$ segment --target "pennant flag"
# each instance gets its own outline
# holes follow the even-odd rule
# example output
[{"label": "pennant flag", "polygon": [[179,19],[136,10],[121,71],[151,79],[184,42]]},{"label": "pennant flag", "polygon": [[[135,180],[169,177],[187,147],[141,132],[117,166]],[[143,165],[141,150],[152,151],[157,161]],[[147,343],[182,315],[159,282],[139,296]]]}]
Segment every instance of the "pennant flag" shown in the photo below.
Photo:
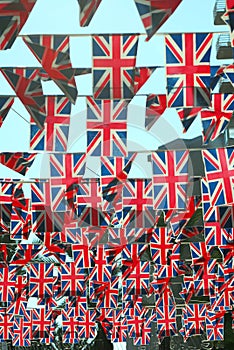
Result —
[{"label": "pennant flag", "polygon": [[143,24],[147,33],[147,37],[146,41],[150,40],[151,38],[157,31],[173,13],[182,1],[183,0],[135,0],[135,3]]},{"label": "pennant flag", "polygon": [[14,97],[6,96],[0,96],[0,127],[1,127],[4,121],[14,102]]},{"label": "pennant flag", "polygon": [[131,99],[134,95],[135,68],[136,64],[136,58],[138,43],[138,35],[103,35],[95,36],[92,37],[93,59],[93,94],[95,99]]},{"label": "pennant flag", "polygon": [[140,89],[147,81],[151,76],[154,72],[157,67],[136,67],[135,70],[134,88],[134,93],[136,94]]},{"label": "pennant flag", "polygon": [[34,36],[25,36],[24,40],[27,45],[49,76],[58,86],[69,100],[73,103],[75,103],[78,93],[74,76],[75,75],[75,71],[72,67],[69,50],[69,37],[64,35],[36,35]]},{"label": "pennant flag", "polygon": [[167,88],[167,103],[168,107],[205,107],[210,105],[210,58],[212,39],[213,35],[210,33],[187,33],[183,34],[169,34],[165,36],[166,54],[166,66]]},{"label": "pennant flag", "polygon": [[233,163],[234,155],[234,148],[221,148],[219,149],[212,149],[202,150],[203,159],[205,168],[206,178],[209,190],[211,202],[212,206],[217,206],[230,204],[234,204],[234,192],[233,185],[234,167]]},{"label": "pennant flag", "polygon": [[178,107],[177,112],[179,116],[181,121],[184,128],[183,132],[186,133],[189,128],[196,118],[198,114],[201,110],[201,108],[179,108]]},{"label": "pennant flag", "polygon": [[83,27],[88,26],[98,8],[102,0],[78,0],[78,1],[80,8],[80,26]]},{"label": "pennant flag", "polygon": [[26,153],[18,152],[14,153],[6,152],[0,154],[0,163],[9,168],[23,175],[25,175],[29,168],[31,167],[34,160],[37,155],[38,154],[32,153]]},{"label": "pennant flag", "polygon": [[127,156],[127,106],[128,102],[125,100],[96,100],[91,97],[87,97],[86,102],[87,100],[87,153],[92,156],[118,156],[123,157]]},{"label": "pennant flag", "polygon": [[68,136],[69,132],[70,121],[71,107],[71,103],[67,97],[59,96],[46,96],[45,104],[46,106],[46,117],[44,126],[43,130],[39,128],[32,118],[30,124],[30,149],[35,150],[58,151],[58,152],[67,151]]},{"label": "pennant flag", "polygon": [[158,335],[159,339],[161,339],[168,336],[172,336],[176,334],[177,334],[176,315],[176,306],[164,305],[164,307],[156,307],[156,315],[158,331]]},{"label": "pennant flag", "polygon": [[8,0],[2,0],[0,4],[0,50],[10,49],[15,41],[16,38],[22,28],[27,20],[37,0],[20,0],[16,1]]},{"label": "pennant flag", "polygon": [[234,98],[233,94],[222,94],[216,93],[218,94],[212,94],[212,100],[211,107],[201,110],[201,118],[203,130],[203,137],[204,143],[208,143],[209,141],[213,141],[223,133],[226,129],[232,117],[234,108]]},{"label": "pennant flag", "polygon": [[153,185],[154,207],[155,210],[164,209],[185,209],[187,200],[188,174],[188,164],[189,154],[188,149],[184,151],[165,151],[152,153],[151,159],[152,163],[153,179]]},{"label": "pennant flag", "polygon": [[24,105],[28,112],[32,117],[37,124],[39,128],[43,128],[46,116],[45,105],[45,96],[44,98],[41,82],[40,69],[36,68],[14,68],[8,67],[6,68],[1,68],[0,70],[8,82],[15,92],[17,96],[21,101]]},{"label": "pennant flag", "polygon": [[147,96],[146,105],[146,109],[145,124],[146,130],[150,130],[162,114],[163,114],[167,107],[166,95],[163,94],[159,95],[151,94]]}]

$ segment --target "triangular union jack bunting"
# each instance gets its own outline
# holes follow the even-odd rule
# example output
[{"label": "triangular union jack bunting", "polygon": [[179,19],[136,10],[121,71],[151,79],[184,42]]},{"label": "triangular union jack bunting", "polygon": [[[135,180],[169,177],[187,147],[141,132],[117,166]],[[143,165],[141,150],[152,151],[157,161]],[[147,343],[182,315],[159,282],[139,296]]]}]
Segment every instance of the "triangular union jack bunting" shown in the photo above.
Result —
[{"label": "triangular union jack bunting", "polygon": [[185,133],[189,128],[196,118],[201,109],[200,107],[196,108],[179,108],[178,107],[177,112],[179,116],[181,121],[184,128],[183,132]]},{"label": "triangular union jack bunting", "polygon": [[25,175],[28,169],[29,169],[33,162],[37,154],[33,153],[26,153],[18,152],[14,153],[7,152],[3,153],[0,153],[0,163],[17,172],[23,175]]},{"label": "triangular union jack bunting", "polygon": [[25,36],[24,40],[27,45],[49,76],[58,86],[66,96],[70,99],[72,103],[75,103],[78,93],[74,76],[75,74],[75,70],[76,69],[72,68],[69,51],[69,37],[64,35],[37,35],[33,36]]},{"label": "triangular union jack bunting", "polygon": [[98,8],[102,0],[78,0],[78,1],[80,8],[80,25],[81,27],[88,26]]},{"label": "triangular union jack bunting", "polygon": [[20,0],[16,1],[2,0],[0,4],[0,50],[10,49],[14,42],[17,36],[27,20],[37,0]]},{"label": "triangular union jack bunting", "polygon": [[137,67],[135,70],[135,75],[134,88],[134,92],[137,93],[141,88],[144,85],[154,72],[157,67]]},{"label": "triangular union jack bunting", "polygon": [[146,130],[150,130],[164,112],[166,110],[167,106],[166,95],[164,94],[157,95],[153,94],[151,94],[147,96],[146,105],[146,109],[145,124]]},{"label": "triangular union jack bunting", "polygon": [[21,101],[24,105],[27,110],[37,124],[39,128],[43,128],[46,116],[45,105],[45,99],[42,88],[40,73],[40,69],[36,68],[16,68],[9,67],[5,68],[1,68],[0,70],[4,76],[15,92],[17,96]]},{"label": "triangular union jack bunting", "polygon": [[136,64],[136,58],[138,43],[138,35],[103,35],[95,36],[92,37],[93,59],[93,90],[94,98],[99,99],[131,99],[134,95],[135,68]]},{"label": "triangular union jack bunting", "polygon": [[151,38],[157,31],[173,13],[182,1],[183,0],[135,0],[136,6],[144,26],[147,33],[147,39],[145,40],[150,40]]},{"label": "triangular union jack bunting", "polygon": [[14,97],[6,96],[0,96],[0,127],[1,127],[4,121],[14,102]]}]

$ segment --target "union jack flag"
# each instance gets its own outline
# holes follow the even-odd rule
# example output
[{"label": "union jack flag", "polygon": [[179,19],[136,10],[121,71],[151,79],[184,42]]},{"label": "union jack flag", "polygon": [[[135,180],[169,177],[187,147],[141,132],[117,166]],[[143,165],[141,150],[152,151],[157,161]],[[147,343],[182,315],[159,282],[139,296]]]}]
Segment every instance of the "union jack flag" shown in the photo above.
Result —
[{"label": "union jack flag", "polygon": [[2,96],[0,96],[0,127],[1,127],[4,121],[14,102],[14,97]]},{"label": "union jack flag", "polygon": [[13,327],[14,325],[14,316],[7,313],[5,308],[1,308],[0,311],[0,340],[12,340],[14,337]]},{"label": "union jack flag", "polygon": [[21,29],[24,25],[28,18],[37,0],[18,0],[16,3],[15,1],[3,0],[0,5],[1,29],[0,50],[10,49],[18,35]]},{"label": "union jack flag", "polygon": [[198,114],[201,110],[203,108],[199,108],[200,107],[196,108],[177,108],[177,112],[179,116],[181,121],[184,128],[183,132],[185,133],[189,128],[196,118]]},{"label": "union jack flag", "polygon": [[114,342],[126,342],[128,326],[127,328],[127,321],[123,314],[122,308],[121,310],[119,310],[115,308],[113,311],[113,327],[111,337],[111,341]]},{"label": "union jack flag", "polygon": [[207,251],[207,246],[205,242],[190,242],[190,248],[193,264],[196,264],[203,261],[207,261],[210,260],[210,254],[208,250]]},{"label": "union jack flag", "polygon": [[94,156],[118,156],[123,157],[127,156],[127,107],[127,100],[96,100],[90,97],[87,97],[87,154]]},{"label": "union jack flag", "polygon": [[150,265],[149,261],[146,262],[140,261],[136,264],[134,264],[134,266],[131,270],[131,271],[128,275],[127,279],[125,280],[125,284],[126,288],[125,293],[128,295],[148,295],[150,283],[149,278],[150,280]]},{"label": "union jack flag", "polygon": [[168,107],[189,107],[210,106],[210,92],[209,88],[210,84],[210,66],[209,62],[210,58],[212,39],[213,35],[210,33],[187,33],[183,34],[173,34],[165,36],[166,52],[166,59],[167,91],[167,101]]},{"label": "union jack flag", "polygon": [[88,268],[92,266],[91,257],[91,253],[89,247],[89,245],[85,242],[81,243],[73,244],[71,245],[72,249],[72,254],[75,265],[80,268]]},{"label": "union jack flag", "polygon": [[188,164],[189,154],[188,149],[184,151],[164,151],[156,153],[152,153],[151,159],[152,163],[153,181],[154,208],[157,210],[162,209],[186,209],[188,178]]},{"label": "union jack flag", "polygon": [[153,208],[153,185],[151,179],[137,179],[131,180],[129,179],[124,183],[123,188],[123,197],[122,201],[123,205],[123,226],[127,226],[139,228],[149,228],[154,226],[157,218],[156,212]]},{"label": "union jack flag", "polygon": [[213,294],[215,289],[215,283],[216,275],[217,263],[215,259],[197,263],[193,265],[192,264],[194,283],[194,295],[197,296],[201,295],[205,296],[209,296]]},{"label": "union jack flag", "polygon": [[96,334],[96,310],[86,310],[85,314],[82,317],[78,317],[78,337],[81,339],[88,338],[92,339],[95,338]]},{"label": "union jack flag", "polygon": [[67,262],[67,263],[61,266],[61,294],[64,296],[75,296],[82,295],[84,292],[86,287],[85,283],[87,278],[87,273],[86,269],[77,267],[75,263],[73,262]]},{"label": "union jack flag", "polygon": [[97,308],[100,309],[108,309],[106,308],[116,309],[118,306],[119,286],[119,278],[118,276],[116,277],[111,277],[111,282],[107,282],[107,284],[104,290],[103,291],[102,296],[99,300],[97,304]]},{"label": "union jack flag", "polygon": [[98,8],[102,0],[78,0],[78,1],[80,8],[80,25],[81,27],[88,26]]},{"label": "union jack flag", "polygon": [[71,202],[73,202],[74,197],[77,191],[77,187],[83,178],[85,170],[86,159],[86,155],[82,153],[69,153],[65,154],[61,153],[55,154],[50,154],[50,174],[51,178],[50,180],[51,186],[52,210],[61,212],[68,210],[70,206],[72,206]]},{"label": "union jack flag", "polygon": [[161,339],[167,336],[172,336],[176,334],[177,334],[176,315],[176,306],[166,305],[163,306],[165,307],[156,307],[156,315],[158,331],[158,335],[159,339]]},{"label": "union jack flag", "polygon": [[15,253],[10,260],[11,264],[24,265],[25,265],[35,258],[37,257],[37,256],[43,248],[43,246],[38,244],[27,244],[19,243],[16,248],[16,252]]},{"label": "union jack flag", "polygon": [[46,118],[44,126],[44,129],[40,129],[35,122],[31,118],[30,127],[30,150],[39,150],[56,151],[61,152],[67,150],[68,136],[70,122],[71,104],[67,97],[59,96],[46,96]]},{"label": "union jack flag", "polygon": [[205,328],[206,316],[206,305],[202,304],[186,304],[184,308],[183,309],[183,315],[182,319],[184,320],[185,334],[184,339],[187,340],[190,336],[194,335],[198,335],[203,333]]},{"label": "union jack flag", "polygon": [[8,82],[15,92],[17,96],[21,101],[24,105],[27,110],[37,124],[39,128],[43,128],[46,117],[45,104],[45,99],[42,88],[40,74],[40,69],[36,68],[1,68],[0,70]]},{"label": "union jack flag", "polygon": [[53,274],[54,268],[54,264],[48,263],[31,263],[30,265],[29,280],[29,296],[40,297],[52,297],[53,295],[53,286],[56,279]]},{"label": "union jack flag", "polygon": [[69,308],[65,310],[62,310],[62,324],[63,336],[63,340],[69,336],[71,338],[78,338],[78,317],[75,313],[75,311],[73,308]]},{"label": "union jack flag", "polygon": [[27,153],[17,152],[15,153],[5,152],[0,154],[0,163],[9,168],[21,174],[21,175],[25,175],[28,170],[32,165],[35,158],[37,154],[33,153]]},{"label": "union jack flag", "polygon": [[48,73],[49,77],[55,82],[69,100],[73,103],[75,103],[78,93],[75,80],[75,70],[72,66],[70,58],[69,49],[69,36],[61,35],[33,35],[31,36],[24,36],[24,41],[42,66],[44,70]]},{"label": "union jack flag", "polygon": [[10,302],[14,300],[15,296],[15,281],[12,275],[11,275],[9,267],[3,267],[2,269],[1,267],[0,278],[0,287],[1,301],[6,302]]},{"label": "union jack flag", "polygon": [[15,346],[25,346],[27,347],[31,345],[32,333],[32,321],[26,322],[25,318],[21,317],[14,317],[13,332],[12,345]]},{"label": "union jack flag", "polygon": [[146,41],[150,40],[151,38],[157,31],[173,13],[182,1],[183,0],[172,0],[174,1],[166,0],[139,0],[135,0],[135,3],[140,16],[144,26],[147,33],[147,37]]},{"label": "union jack flag", "polygon": [[226,7],[227,11],[222,15],[222,19],[230,28],[230,35],[231,47],[234,47],[234,8],[228,8],[228,4]]},{"label": "union jack flag", "polygon": [[100,180],[101,184],[103,200],[103,210],[107,211],[110,209],[115,211],[118,217],[122,217],[121,210],[122,212],[122,189],[123,185],[127,178],[129,172],[130,172],[133,161],[136,155],[134,154],[126,158],[120,157],[101,157],[101,176]]},{"label": "union jack flag", "polygon": [[113,309],[109,309],[105,308],[107,309],[102,309],[97,311],[97,320],[100,322],[106,336],[108,340],[111,340],[112,329],[113,325]]},{"label": "union jack flag", "polygon": [[206,177],[208,184],[211,202],[212,206],[218,206],[222,205],[233,204],[234,202],[233,182],[234,172],[233,168],[234,166],[234,148],[221,148],[219,149],[212,149],[202,150],[202,153],[204,162]]},{"label": "union jack flag", "polygon": [[33,309],[32,312],[32,332],[33,338],[31,339],[40,339],[49,338],[51,322],[52,314],[52,310],[51,308],[48,312],[45,308],[41,307],[43,308]]},{"label": "union jack flag", "polygon": [[201,110],[201,118],[203,130],[203,137],[204,143],[208,143],[210,141],[214,141],[219,135],[225,131],[231,119],[233,114],[234,104],[234,96],[231,94],[220,94],[212,94],[211,107]]},{"label": "union jack flag", "polygon": [[207,247],[216,247],[225,246],[229,244],[231,239],[232,229],[224,228],[220,227],[220,222],[207,222],[209,223],[205,223],[204,229],[205,243]]},{"label": "union jack flag", "polygon": [[206,317],[206,329],[207,339],[211,341],[215,341],[219,340],[223,341],[224,339],[224,317],[223,312],[217,313],[207,310]]},{"label": "union jack flag", "polygon": [[220,221],[220,215],[219,210],[217,206],[212,206],[211,201],[211,196],[210,198],[208,183],[206,179],[202,178],[201,181],[202,198],[203,214],[203,221],[206,222],[216,222]]},{"label": "union jack flag", "polygon": [[147,316],[144,320],[141,330],[141,336],[139,337],[134,338],[134,342],[133,340],[134,346],[142,346],[149,345],[151,341],[151,336],[152,332],[151,331],[152,319],[154,318],[153,311],[150,310],[147,312],[152,314],[150,315],[147,314]]},{"label": "union jack flag", "polygon": [[93,36],[92,44],[93,48],[93,86],[94,98],[98,99],[125,99],[132,98],[134,94],[134,81],[137,49],[138,43],[138,35],[100,35],[98,36]]},{"label": "union jack flag", "polygon": [[110,216],[106,213],[102,211],[102,197],[100,189],[99,181],[92,180],[88,180],[87,182],[80,183],[78,187],[78,191],[76,195],[75,206],[77,210],[77,221],[79,226],[108,226],[110,222]]},{"label": "union jack flag", "polygon": [[150,247],[152,259],[154,263],[158,264],[165,265],[169,263],[169,254],[173,247],[173,243],[171,242],[171,238],[166,227],[159,227],[161,228],[156,228],[153,233],[150,242]]},{"label": "union jack flag", "polygon": [[146,104],[146,108],[145,125],[146,130],[150,130],[152,127],[164,112],[166,110],[167,106],[166,95],[164,94],[157,95],[153,94],[151,94],[147,96]]},{"label": "union jack flag", "polygon": [[128,334],[129,337],[132,338],[136,338],[141,337],[142,333],[142,328],[143,324],[145,321],[145,309],[144,309],[140,312],[135,308],[133,308],[128,311],[130,312],[125,315],[127,320]]}]

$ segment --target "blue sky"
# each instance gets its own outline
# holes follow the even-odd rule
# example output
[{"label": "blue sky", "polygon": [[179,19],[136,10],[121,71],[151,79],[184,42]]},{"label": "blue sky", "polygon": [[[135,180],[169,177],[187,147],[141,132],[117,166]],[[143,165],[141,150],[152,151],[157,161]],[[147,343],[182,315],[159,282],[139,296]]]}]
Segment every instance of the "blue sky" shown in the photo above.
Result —
[{"label": "blue sky", "polygon": [[[92,67],[91,39],[90,34],[115,33],[145,33],[144,28],[133,0],[103,0],[90,25],[84,29],[79,26],[79,10],[77,0],[38,0],[29,18],[21,32],[22,35],[31,34],[72,34],[70,50],[73,67]],[[137,59],[137,66],[165,66],[165,54],[163,33],[180,32],[213,32],[228,31],[228,27],[222,26],[214,26],[213,21],[213,11],[215,0],[184,0],[174,13],[150,41],[145,42],[145,35],[140,36]],[[182,134],[182,127],[175,110],[169,108],[155,125],[149,133],[144,130],[144,113],[145,95],[132,99],[128,120],[129,149],[143,151],[156,149],[161,144],[179,137],[190,138],[201,134],[201,126],[199,117],[187,134]],[[0,151],[29,151],[29,124],[19,117],[15,112],[11,110],[0,131]],[[79,97],[76,104],[72,109],[71,130],[69,145],[69,151],[80,152],[85,151],[86,142],[85,133],[85,97]],[[0,52],[0,66],[39,66],[37,61],[23,42],[22,38],[18,38],[10,50]],[[155,93],[166,93],[165,68],[158,68],[145,86],[140,90],[140,94]],[[92,82],[91,75],[76,77],[79,95],[92,95]],[[41,153],[27,176],[41,177],[41,160],[47,158]],[[52,82],[43,83],[44,94],[61,94],[61,90]],[[0,95],[15,94],[0,73]],[[29,121],[29,115],[20,101],[15,98],[14,109]],[[211,63],[212,65],[224,63],[215,59],[215,46],[217,35],[214,35]],[[19,175],[2,167],[0,177],[19,177]],[[133,173],[138,176],[137,167]]]}]

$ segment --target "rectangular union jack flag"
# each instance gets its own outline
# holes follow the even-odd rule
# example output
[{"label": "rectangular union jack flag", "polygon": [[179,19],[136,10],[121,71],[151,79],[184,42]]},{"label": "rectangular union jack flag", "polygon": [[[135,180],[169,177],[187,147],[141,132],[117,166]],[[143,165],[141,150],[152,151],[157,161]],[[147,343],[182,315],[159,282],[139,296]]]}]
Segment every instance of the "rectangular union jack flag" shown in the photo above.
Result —
[{"label": "rectangular union jack flag", "polygon": [[128,99],[133,97],[134,93],[134,81],[136,58],[138,43],[138,35],[103,35],[95,36],[92,37],[93,57],[93,88],[94,98],[99,99]]},{"label": "rectangular union jack flag", "polygon": [[184,33],[182,34],[169,34],[165,36],[166,54],[167,95],[167,101],[168,107],[189,107],[210,106],[210,58],[212,39],[213,35],[210,33]]},{"label": "rectangular union jack flag", "polygon": [[90,97],[87,97],[87,124],[86,122],[87,130],[87,153],[92,156],[121,156],[123,157],[127,156],[127,100],[96,100]]},{"label": "rectangular union jack flag", "polygon": [[29,296],[40,297],[52,297],[53,295],[53,288],[56,278],[53,274],[54,269],[54,265],[50,263],[32,263],[30,264],[29,281]]},{"label": "rectangular union jack flag", "polygon": [[88,338],[92,339],[95,338],[96,334],[96,319],[97,315],[96,310],[86,310],[85,314],[81,317],[78,317],[78,336],[80,339],[85,338],[87,339]]},{"label": "rectangular union jack flag", "polygon": [[198,335],[203,333],[205,328],[206,314],[206,305],[204,304],[186,304],[184,308],[183,309],[183,315],[182,319],[184,320],[185,334],[184,339],[187,340],[190,336],[194,335]]},{"label": "rectangular union jack flag", "polygon": [[202,150],[202,152],[205,169],[206,178],[208,185],[211,201],[212,206],[217,206],[230,204],[234,204],[234,188],[233,184],[234,180],[234,148],[220,148],[218,149],[212,149]]},{"label": "rectangular union jack flag", "polygon": [[149,280],[150,278],[150,266],[149,261],[146,262],[140,261],[136,264],[135,264],[125,281],[124,287],[125,286],[126,286],[125,293],[128,295],[148,295],[150,282]]},{"label": "rectangular union jack flag", "polygon": [[212,206],[211,202],[211,198],[210,196],[208,183],[206,179],[202,178],[201,181],[202,200],[203,214],[203,221],[206,222],[219,222],[220,220],[220,214],[217,206]]},{"label": "rectangular union jack flag", "polygon": [[14,324],[14,316],[7,313],[5,308],[1,308],[0,311],[0,340],[1,342],[5,340],[12,340],[14,336],[13,328]]},{"label": "rectangular union jack flag", "polygon": [[113,327],[111,335],[111,338],[112,342],[126,342],[127,334],[127,328],[128,330],[126,318],[124,317],[122,309],[120,310],[116,308],[113,311]]},{"label": "rectangular union jack flag", "polygon": [[77,267],[77,265],[73,262],[67,262],[67,263],[61,266],[61,294],[64,296],[73,296],[82,295],[85,291],[86,286],[85,284],[87,277],[87,273],[86,269]]},{"label": "rectangular union jack flag", "polygon": [[123,196],[122,200],[123,208],[123,227],[128,226],[136,228],[149,228],[154,226],[156,222],[157,218],[156,212],[153,207],[153,184],[151,179],[129,179],[124,183],[123,188]]},{"label": "rectangular union jack flag", "polygon": [[52,315],[52,310],[51,308],[48,312],[45,307],[36,309],[35,307],[32,311],[32,331],[33,339],[39,339],[41,340],[45,338],[49,338],[51,321]]},{"label": "rectangular union jack flag", "polygon": [[176,316],[176,307],[174,304],[173,306],[169,305],[165,305],[164,307],[156,307],[156,315],[158,331],[158,335],[159,339],[161,339],[168,336],[172,336],[176,334],[177,333]]},{"label": "rectangular union jack flag", "polygon": [[211,341],[215,341],[219,340],[223,341],[224,339],[224,314],[223,312],[215,313],[217,312],[207,310],[206,317],[206,329],[207,339]]},{"label": "rectangular union jack flag", "polygon": [[32,324],[30,320],[30,322],[26,322],[26,321],[24,318],[20,317],[15,317],[14,320],[13,328],[13,332],[12,345],[15,346],[20,346],[24,347],[25,346],[27,347],[31,345],[32,333]]},{"label": "rectangular union jack flag", "polygon": [[152,153],[151,159],[152,163],[153,179],[153,187],[154,205],[154,209],[158,210],[161,209],[185,209],[187,200],[188,174],[188,166],[189,154],[188,149],[184,151],[165,151]]},{"label": "rectangular union jack flag", "polygon": [[234,98],[233,94],[225,94],[215,93],[217,94],[212,94],[211,105],[209,108],[203,108],[200,112],[203,130],[203,139],[204,143],[208,143],[209,141],[213,141],[223,133],[226,129],[232,117],[234,108]]},{"label": "rectangular union jack flag", "polygon": [[51,206],[53,211],[63,212],[68,210],[72,206],[74,197],[77,191],[77,187],[83,178],[85,170],[86,158],[86,154],[80,153],[58,153],[56,154],[50,154],[50,173],[51,195]]},{"label": "rectangular union jack flag", "polygon": [[32,118],[30,124],[30,150],[37,150],[56,151],[60,152],[67,151],[68,136],[70,123],[71,103],[67,97],[61,96],[47,96],[45,104],[46,104],[46,118],[43,130],[39,128]]},{"label": "rectangular union jack flag", "polygon": [[150,241],[150,247],[152,259],[155,264],[159,264],[164,265],[168,264],[169,266],[169,257],[171,250],[172,252],[173,244],[171,240],[171,237],[167,228],[165,227],[159,227],[161,228],[156,228],[153,232],[152,237]]}]

